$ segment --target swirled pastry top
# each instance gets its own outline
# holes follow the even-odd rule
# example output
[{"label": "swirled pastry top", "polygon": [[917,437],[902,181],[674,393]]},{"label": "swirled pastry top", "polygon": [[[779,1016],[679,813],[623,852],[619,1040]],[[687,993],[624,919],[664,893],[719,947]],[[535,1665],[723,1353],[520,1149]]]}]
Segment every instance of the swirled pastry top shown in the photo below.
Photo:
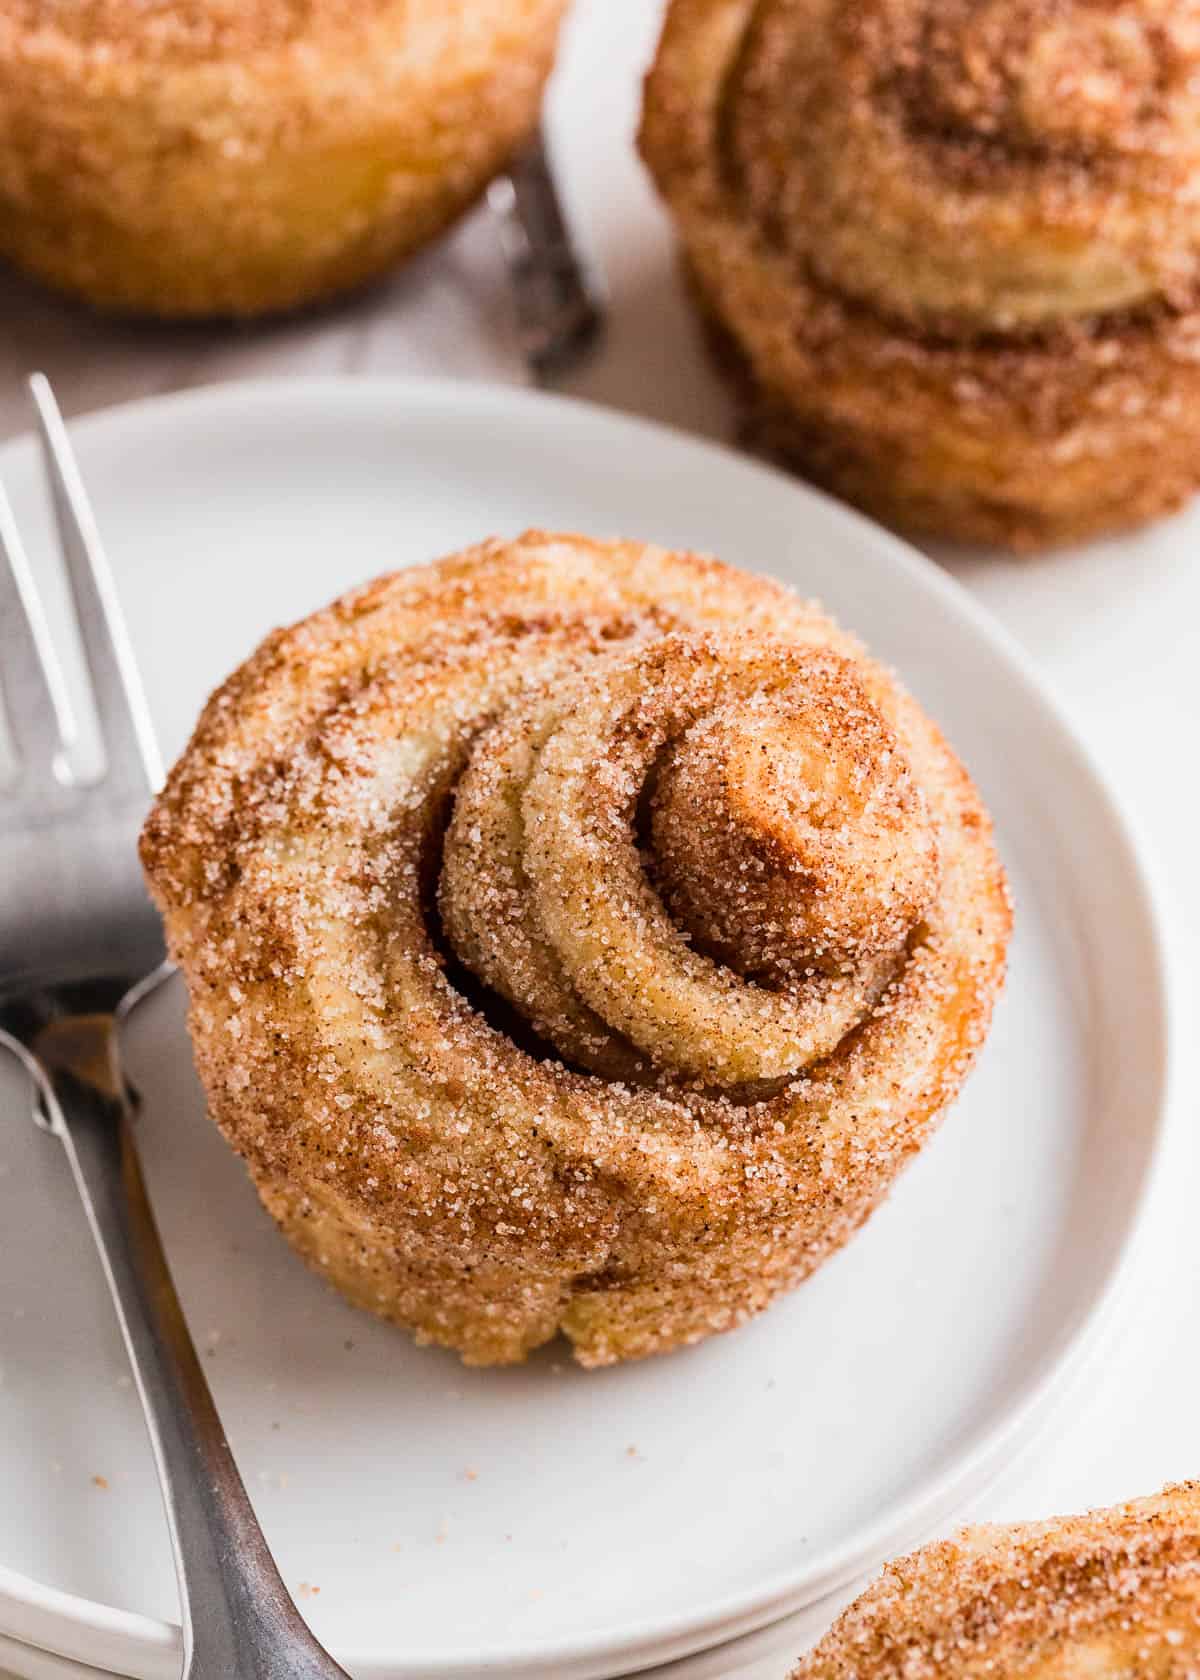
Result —
[{"label": "swirled pastry top", "polygon": [[1190,1482],[1115,1508],[1043,1523],[978,1527],[894,1563],[839,1619],[829,1634],[794,1672],[793,1680],[946,1680],[990,1680],[999,1675],[1038,1680],[1191,1680],[1200,1672],[1200,1484]]},{"label": "swirled pastry top", "polygon": [[[735,1320],[808,1270],[860,1223],[971,1066],[1002,974],[1009,919],[1004,883],[977,794],[932,722],[851,637],[782,587],[687,553],[535,534],[379,580],[266,642],[211,700],[144,831],[143,860],[192,993],[192,1033],[215,1112],[261,1179],[338,1194],[337,1218],[393,1230],[413,1220],[471,1273],[511,1246],[529,1294],[532,1259],[551,1268],[555,1305],[539,1340],[561,1321],[594,1361],[618,1355],[596,1309],[585,1332],[583,1295],[617,1301],[615,1279],[635,1274],[658,1293],[622,1333],[620,1355],[693,1338]],[[487,1319],[488,1351],[516,1306],[508,1300]],[[711,1261],[722,1282],[686,1281]],[[463,1329],[433,1331],[466,1347]]]},{"label": "swirled pastry top", "polygon": [[[818,282],[889,317],[952,335],[1048,326],[1155,302],[1194,298],[1200,253],[1200,8],[1191,0],[817,0],[674,0],[656,76],[661,96],[673,112],[692,100],[694,129],[713,128],[711,147],[726,187],[768,243]],[[657,157],[660,175],[690,166]]]}]

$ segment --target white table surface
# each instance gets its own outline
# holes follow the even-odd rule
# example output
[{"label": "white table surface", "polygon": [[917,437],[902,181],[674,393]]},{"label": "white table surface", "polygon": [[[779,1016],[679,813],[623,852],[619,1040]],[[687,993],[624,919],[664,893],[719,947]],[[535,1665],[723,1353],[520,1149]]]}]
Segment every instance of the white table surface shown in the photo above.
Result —
[{"label": "white table surface", "polygon": [[[1192,1043],[1200,1034],[1194,952],[1200,945],[1200,702],[1200,502],[1191,511],[1134,537],[1030,561],[985,554],[941,558],[1023,643],[1100,761],[1145,839],[1163,896],[1175,971],[1178,1033],[1174,1117],[1151,1235],[1099,1361],[1047,1431],[964,1516],[995,1519],[1049,1515],[1151,1491],[1166,1481],[1200,1475],[1200,1223],[1192,1209],[1200,1179],[1200,1062]],[[37,365],[51,375],[69,414],[169,389],[239,377],[312,373],[426,373],[523,381],[494,228],[480,215],[390,283],[319,315],[259,328],[185,330],[105,325],[13,278],[0,275],[0,437],[22,429],[27,421],[19,377]],[[612,322],[603,353],[564,387],[581,396],[717,437],[732,437],[733,420],[726,394],[710,370],[679,286],[669,232],[631,145],[642,72],[653,48],[659,0],[578,0],[551,100],[551,126],[561,172],[579,228],[607,274]],[[832,1604],[701,1658],[659,1672],[673,1680],[777,1680],[832,1615]]]}]

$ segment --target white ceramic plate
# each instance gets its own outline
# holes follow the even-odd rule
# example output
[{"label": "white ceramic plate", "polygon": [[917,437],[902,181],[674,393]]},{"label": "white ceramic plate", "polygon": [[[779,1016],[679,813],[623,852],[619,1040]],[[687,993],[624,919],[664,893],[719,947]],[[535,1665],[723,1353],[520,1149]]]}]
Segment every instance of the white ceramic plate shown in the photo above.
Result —
[{"label": "white ceramic plate", "polygon": [[[587,1375],[551,1347],[520,1370],[469,1372],[342,1305],[284,1249],[204,1113],[190,1066],[178,992],[161,995],[136,1021],[130,1053],[147,1098],[146,1145],[153,1191],[184,1298],[239,1459],[283,1571],[318,1633],[358,1678],[609,1675],[700,1647],[812,1600],[939,1520],[1011,1455],[1077,1359],[1123,1268],[1161,1133],[1167,1011],[1156,925],[1134,849],[1095,772],[1011,645],[937,568],[841,507],[733,454],[603,412],[503,389],[338,381],[211,389],[100,415],[75,429],[167,752],[178,751],[205,693],[265,632],[381,569],[423,561],[480,536],[536,524],[706,548],[814,593],[901,671],[964,754],[995,814],[1019,909],[1009,984],[981,1065],[945,1127],[865,1232],[810,1283],[748,1328],[681,1355]],[[22,1121],[19,1082],[5,1070],[0,1221],[0,1634],[126,1674],[166,1679],[178,1670],[175,1591],[154,1479],[108,1305],[56,1143]],[[31,534],[46,528],[30,446],[0,451],[0,466]]]}]

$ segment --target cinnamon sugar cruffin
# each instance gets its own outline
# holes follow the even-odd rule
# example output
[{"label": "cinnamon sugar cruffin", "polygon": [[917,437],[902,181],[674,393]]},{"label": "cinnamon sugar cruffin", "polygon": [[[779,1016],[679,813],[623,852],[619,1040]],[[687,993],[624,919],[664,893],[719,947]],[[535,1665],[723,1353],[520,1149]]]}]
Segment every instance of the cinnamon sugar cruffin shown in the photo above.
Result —
[{"label": "cinnamon sugar cruffin", "polygon": [[[212,698],[144,829],[143,863],[191,994],[191,1036],[212,1109],[291,1243],[354,1301],[480,1363],[514,1361],[562,1330],[587,1366],[668,1349],[737,1325],[812,1271],[866,1219],[962,1084],[982,1040],[1003,969],[1011,912],[979,795],[933,724],[852,638],[782,587],[684,552],[534,533],[380,579],[267,641]],[[697,843],[654,847],[673,794],[652,818],[656,778],[672,756],[696,770],[688,797]],[[729,868],[715,942],[669,917],[673,893],[703,909],[713,836]],[[795,965],[761,974],[764,903],[783,918],[766,945],[777,955],[794,936]],[[753,763],[760,729],[787,741],[771,775]],[[716,759],[701,726],[708,716],[724,727]]]},{"label": "cinnamon sugar cruffin", "polygon": [[0,7],[0,255],[105,310],[168,316],[248,315],[290,309],[365,281],[438,234],[472,202],[534,128],[565,0],[159,0],[18,0]]},{"label": "cinnamon sugar cruffin", "polygon": [[1171,1486],[1159,1495],[1081,1516],[1040,1523],[966,1528],[954,1541],[933,1545],[893,1563],[840,1617],[831,1631],[795,1670],[791,1680],[944,1680],[991,1680],[999,1674],[1029,1680],[1194,1680],[1200,1672],[1200,1482]]},{"label": "cinnamon sugar cruffin", "polygon": [[1176,505],[1200,483],[1200,7],[1195,0],[987,0],[673,0],[646,93],[640,147],[676,220],[697,300],[762,441],[822,482],[894,523],[966,539],[1034,547],[1138,522]]}]

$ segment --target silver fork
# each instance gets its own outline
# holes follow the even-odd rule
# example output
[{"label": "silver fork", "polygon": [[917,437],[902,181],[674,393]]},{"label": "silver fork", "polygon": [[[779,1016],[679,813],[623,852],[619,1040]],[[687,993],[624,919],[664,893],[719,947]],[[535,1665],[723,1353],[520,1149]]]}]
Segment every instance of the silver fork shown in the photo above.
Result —
[{"label": "silver fork", "polygon": [[502,250],[514,288],[518,333],[527,362],[536,383],[546,384],[580,364],[597,347],[604,328],[603,289],[597,272],[581,253],[559,195],[542,128],[513,163],[508,173],[496,179],[488,190],[487,202],[499,225]]},{"label": "silver fork", "polygon": [[181,1599],[185,1680],[345,1680],[344,1672],[312,1637],[282,1582],[240,1479],[179,1304],[149,1204],[134,1144],[131,1097],[120,1074],[117,1035],[126,1012],[166,973],[159,920],[145,893],[136,854],[136,833],[161,774],[153,730],[108,566],[67,436],[48,382],[38,374],[30,382],[59,536],[100,723],[105,769],[87,786],[71,777],[67,756],[76,735],[62,678],[11,507],[0,485],[0,665],[7,718],[18,761],[16,781],[0,794],[0,1041],[21,1061],[31,1078],[36,1117],[60,1139],[97,1244],[141,1397],[163,1494]]}]

